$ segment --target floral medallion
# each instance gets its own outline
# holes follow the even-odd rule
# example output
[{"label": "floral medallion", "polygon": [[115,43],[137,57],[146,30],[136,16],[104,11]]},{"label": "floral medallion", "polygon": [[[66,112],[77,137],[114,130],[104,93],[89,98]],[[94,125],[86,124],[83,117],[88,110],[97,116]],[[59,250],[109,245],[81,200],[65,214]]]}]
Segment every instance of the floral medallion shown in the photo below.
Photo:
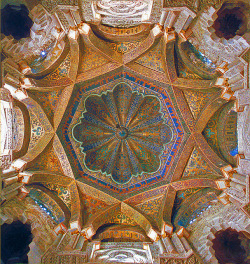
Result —
[{"label": "floral medallion", "polygon": [[172,141],[173,131],[164,121],[163,115],[161,112],[161,102],[157,97],[150,95],[146,95],[136,92],[132,92],[131,88],[127,83],[121,82],[115,86],[112,91],[104,92],[100,95],[90,95],[85,101],[85,111],[80,118],[79,122],[73,127],[73,136],[76,141],[80,143],[81,152],[85,154],[85,164],[88,169],[92,171],[100,171],[113,179],[117,184],[125,184],[135,177],[143,173],[155,173],[159,168],[161,163],[160,158],[164,150],[164,145]]}]

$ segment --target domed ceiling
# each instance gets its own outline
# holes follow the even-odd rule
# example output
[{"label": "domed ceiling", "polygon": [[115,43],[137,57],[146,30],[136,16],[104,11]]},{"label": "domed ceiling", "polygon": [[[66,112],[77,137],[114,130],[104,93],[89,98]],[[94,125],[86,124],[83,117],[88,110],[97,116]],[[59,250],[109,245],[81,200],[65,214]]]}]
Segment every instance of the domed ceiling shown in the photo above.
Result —
[{"label": "domed ceiling", "polygon": [[[165,234],[177,236],[176,231],[181,227],[187,228],[217,202],[222,190],[229,190],[222,169],[237,166],[238,140],[238,115],[235,111],[235,99],[222,73],[225,69],[221,62],[209,57],[204,42],[201,50],[197,42],[199,38],[199,19],[208,1],[185,1],[185,6],[171,8],[176,2],[166,0],[164,6],[160,0],[122,1],[67,1],[68,6],[62,1],[44,0],[30,12],[36,19],[32,27],[31,38],[13,43],[6,37],[2,42],[7,43],[3,50],[8,55],[15,51],[11,63],[9,59],[3,60],[4,91],[9,89],[8,100],[2,96],[3,119],[11,132],[4,130],[4,147],[8,155],[2,161],[5,169],[13,165],[13,180],[16,193],[23,195],[23,207],[29,217],[34,213],[34,220],[41,219],[48,224],[42,235],[49,233],[49,241],[36,238],[41,243],[45,261],[47,252],[52,263],[55,259],[54,249],[63,254],[72,251],[85,254],[85,250],[76,250],[76,238],[87,243],[97,238],[107,242],[147,242],[165,238]],[[100,252],[100,259],[105,256],[116,261],[117,256],[131,261],[137,256],[123,251],[114,254],[112,249]],[[53,241],[58,233],[64,233],[62,247],[55,248]],[[3,179],[4,195],[9,195],[12,183]],[[5,203],[7,215],[16,211],[11,209],[12,204]],[[221,60],[216,46],[211,54]],[[191,35],[186,34],[190,24],[194,30]],[[238,197],[244,200],[245,188]],[[228,50],[225,57],[231,57]],[[14,141],[8,141],[12,135]],[[8,123],[8,118],[14,121]],[[134,252],[139,250],[129,248]]]},{"label": "domed ceiling", "polygon": [[164,150],[164,146],[172,140],[172,132],[171,128],[163,123],[162,113],[160,111],[160,102],[157,97],[149,96],[144,96],[132,91],[128,84],[124,83],[118,83],[115,87],[112,92],[103,93],[99,96],[92,95],[87,98],[85,102],[85,107],[86,111],[80,119],[80,123],[73,128],[73,136],[75,140],[81,143],[81,151],[86,154],[84,162],[86,166],[89,170],[98,171],[111,175],[112,180],[120,184],[124,184],[130,181],[132,177],[144,173],[154,173],[160,168],[160,157]]},{"label": "domed ceiling", "polygon": [[77,165],[72,168],[76,171],[78,180],[96,185],[102,188],[109,189],[118,194],[123,194],[144,189],[151,185],[163,181],[170,182],[172,177],[169,172],[182,142],[184,131],[179,117],[172,101],[168,93],[172,91],[170,86],[161,87],[154,85],[137,75],[122,70],[116,73],[95,82],[77,84],[70,103],[59,129],[58,134],[66,146],[66,150],[71,160]]}]

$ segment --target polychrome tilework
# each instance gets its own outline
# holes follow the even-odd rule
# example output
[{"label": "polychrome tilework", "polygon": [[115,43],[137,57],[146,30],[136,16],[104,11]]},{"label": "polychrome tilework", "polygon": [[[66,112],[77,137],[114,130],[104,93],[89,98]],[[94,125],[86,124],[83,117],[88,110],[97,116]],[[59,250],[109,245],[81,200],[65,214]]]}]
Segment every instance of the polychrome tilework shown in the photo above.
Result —
[{"label": "polychrome tilework", "polygon": [[92,49],[86,46],[84,46],[83,53],[80,59],[79,71],[81,72],[85,72],[94,68],[100,67],[101,66],[109,62],[108,60],[96,52]]},{"label": "polychrome tilework", "polygon": [[206,175],[207,178],[209,174],[212,175],[216,174],[218,176],[215,172],[211,170],[211,166],[207,163],[199,152],[197,148],[194,148],[191,155],[184,172],[183,175],[184,178],[189,177],[196,177],[198,178]]},{"label": "polychrome tilework", "polygon": [[205,93],[199,92],[192,90],[186,89],[184,92],[185,96],[191,111],[195,119],[197,119],[197,118],[206,104],[208,102],[212,95],[212,93]]},{"label": "polychrome tilework", "polygon": [[71,207],[71,200],[70,193],[67,187],[51,183],[43,183],[44,186],[48,188],[48,189],[52,191],[65,203],[70,210]]},{"label": "polychrome tilework", "polygon": [[214,191],[213,189],[209,188],[193,188],[195,189],[191,189],[183,191],[177,192],[177,194],[174,205],[172,219],[173,224],[174,223],[175,227],[180,226],[186,227],[191,223],[195,221],[197,217],[199,217],[204,211],[210,207],[212,199],[213,200],[217,200],[217,195],[219,195],[220,191]]},{"label": "polychrome tilework", "polygon": [[176,64],[176,69],[178,76],[178,77],[190,79],[202,79],[201,77],[194,73],[190,70],[189,69],[182,61],[181,58],[180,58],[176,56],[177,63]]},{"label": "polychrome tilework", "polygon": [[72,128],[72,134],[75,141],[80,143],[81,152],[85,154],[84,163],[87,168],[92,171],[100,171],[105,174],[118,184],[123,184],[128,183],[132,178],[144,173],[152,173],[158,170],[160,163],[160,157],[164,149],[164,145],[171,142],[173,133],[171,128],[165,123],[160,110],[162,107],[157,97],[148,95],[144,96],[140,93],[136,92],[132,92],[131,88],[126,82],[121,82],[116,85],[112,91],[105,92],[100,95],[91,95],[85,100],[84,105],[86,110],[80,117],[77,124]]},{"label": "polychrome tilework", "polygon": [[159,71],[165,73],[164,69],[162,65],[162,57],[161,42],[160,42],[153,47],[143,56],[142,56],[134,62],[154,70],[157,71]]},{"label": "polychrome tilework", "polygon": [[42,104],[43,109],[47,116],[50,121],[54,120],[53,119],[55,110],[56,110],[59,99],[62,92],[61,88],[60,90],[55,90],[47,92],[37,92],[36,90],[35,94],[33,91],[32,93]]},{"label": "polychrome tilework", "polygon": [[108,206],[106,203],[100,200],[94,198],[88,195],[84,194],[80,197],[82,197],[82,202],[84,206],[84,221],[85,221],[90,218],[98,212],[102,211],[104,208]]},{"label": "polychrome tilework", "polygon": [[134,42],[122,42],[118,43],[108,42],[107,43],[111,48],[119,53],[123,54],[130,51],[131,50],[139,46],[140,45],[140,41],[136,41]]},{"label": "polychrome tilework", "polygon": [[132,219],[124,214],[120,212],[121,213],[116,214],[116,215],[111,217],[107,222],[111,223],[124,224],[133,225],[137,225],[137,223],[133,220],[135,219]]},{"label": "polychrome tilework", "polygon": [[[226,160],[234,166],[236,166],[236,160],[233,156],[237,154],[237,113],[232,110],[234,103],[230,102],[218,110],[210,119],[202,133],[209,144],[212,148],[221,158]],[[236,154],[232,155],[235,150]]]},{"label": "polychrome tilework", "polygon": [[57,173],[61,174],[63,173],[60,162],[51,144],[50,145],[46,147],[46,148],[41,155],[39,155],[32,166],[32,170],[49,171],[53,173]]},{"label": "polychrome tilework", "polygon": [[60,65],[60,66],[56,68],[53,72],[43,78],[43,80],[51,81],[54,80],[60,79],[64,77],[68,77],[70,68],[71,53],[69,52],[64,60]]},{"label": "polychrome tilework", "polygon": [[156,223],[157,220],[160,215],[161,211],[161,206],[163,201],[163,197],[162,196],[155,199],[149,200],[144,203],[140,204],[136,206],[137,208],[148,216],[153,223]]},{"label": "polychrome tilework", "polygon": [[32,188],[31,188],[29,193],[29,197],[35,201],[41,209],[45,211],[48,215],[52,217],[52,219],[58,223],[60,223],[64,221],[66,219],[62,210],[59,206],[50,196],[46,194],[42,191],[38,189]]},{"label": "polychrome tilework", "polygon": [[39,119],[37,117],[33,112],[30,112],[31,124],[31,137],[30,141],[29,146],[30,149],[34,148],[39,139],[43,136],[45,132],[44,128],[41,123]]},{"label": "polychrome tilework", "polygon": [[[167,179],[168,171],[172,163],[180,145],[183,137],[183,130],[179,119],[167,92],[166,89],[159,87],[139,78],[128,72],[121,72],[91,83],[76,84],[76,91],[73,95],[72,100],[66,112],[64,121],[62,122],[61,127],[58,131],[58,135],[65,146],[65,150],[75,171],[76,179],[85,181],[86,183],[101,187],[118,194],[127,193],[135,190],[139,190],[159,181]],[[173,139],[170,144],[167,144],[161,158],[161,166],[157,172],[150,174],[144,173],[131,181],[127,184],[120,186],[106,177],[101,173],[91,172],[87,170],[82,161],[84,157],[79,148],[79,144],[76,145],[72,137],[71,131],[84,110],[84,98],[93,93],[98,94],[102,93],[104,91],[110,90],[115,86],[113,84],[121,81],[127,82],[131,87],[133,91],[138,91],[145,95],[151,94],[157,96],[160,100],[162,104],[162,112],[167,125],[169,125],[173,131]]]}]

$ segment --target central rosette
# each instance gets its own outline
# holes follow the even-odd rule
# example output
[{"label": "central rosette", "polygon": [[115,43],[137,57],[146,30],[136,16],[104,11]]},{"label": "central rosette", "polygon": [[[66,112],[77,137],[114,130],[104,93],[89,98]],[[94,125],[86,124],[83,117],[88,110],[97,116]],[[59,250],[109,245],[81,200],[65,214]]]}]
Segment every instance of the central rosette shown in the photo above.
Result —
[{"label": "central rosette", "polygon": [[128,137],[128,133],[129,133],[127,129],[128,128],[123,127],[119,127],[119,125],[117,125],[117,128],[116,135],[118,139],[126,139]]},{"label": "central rosette", "polygon": [[104,92],[100,95],[90,95],[85,101],[85,111],[82,115],[78,124],[73,127],[73,136],[76,141],[81,143],[81,150],[85,155],[84,161],[87,168],[93,171],[100,171],[108,176],[111,176],[114,181],[120,184],[124,184],[131,180],[132,176],[137,176],[142,173],[152,173],[157,171],[160,166],[160,157],[164,150],[164,145],[170,142],[172,138],[172,130],[164,121],[161,111],[160,101],[157,97],[150,95],[145,96],[137,92],[133,92],[128,83],[119,83],[112,91]]}]

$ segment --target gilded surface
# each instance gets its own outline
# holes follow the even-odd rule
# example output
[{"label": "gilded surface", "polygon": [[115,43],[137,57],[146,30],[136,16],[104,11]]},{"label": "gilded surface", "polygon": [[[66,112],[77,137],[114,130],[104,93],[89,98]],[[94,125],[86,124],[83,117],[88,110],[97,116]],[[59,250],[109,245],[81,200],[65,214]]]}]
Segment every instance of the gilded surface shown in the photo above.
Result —
[{"label": "gilded surface", "polygon": [[118,43],[108,42],[107,44],[114,50],[119,53],[123,54],[129,52],[131,50],[132,50],[140,45],[140,41],[135,41],[133,42],[124,42]]},{"label": "gilded surface", "polygon": [[236,159],[232,156],[234,156],[238,153],[237,138],[237,115],[233,108],[233,104],[234,103],[230,102],[218,110],[210,119],[202,133],[209,144],[218,155],[222,158],[226,160],[230,163],[235,166],[236,164]]},{"label": "gilded surface", "polygon": [[88,46],[84,46],[84,48],[82,51],[82,55],[80,59],[80,63],[79,72],[85,72],[91,70],[91,69],[99,67],[109,62],[110,61],[99,54],[89,47]]},{"label": "gilded surface", "polygon": [[162,209],[163,199],[165,197],[158,197],[158,198],[150,200],[147,201],[143,203],[136,206],[136,208],[137,208],[150,219],[153,224],[157,226],[158,225],[157,220],[161,217],[161,213]]},{"label": "gilded surface", "polygon": [[29,194],[30,198],[34,200],[36,204],[50,216],[57,224],[64,221],[65,219],[64,213],[57,203],[48,195],[40,190],[39,189],[31,188]]},{"label": "gilded surface", "polygon": [[137,225],[137,221],[136,223],[135,220],[134,220],[122,213],[118,213],[118,214],[114,216],[107,221],[110,223],[125,224],[132,225]]},{"label": "gilded surface", "polygon": [[[173,210],[172,221],[173,222],[175,226],[181,226],[186,227],[193,222],[195,222],[198,217],[203,214],[203,212],[210,208],[212,203],[217,200],[217,196],[220,192],[218,191],[214,192],[212,188],[207,188],[201,189],[197,188],[195,189],[191,189],[188,191],[183,192],[179,192],[176,197],[174,206]],[[187,197],[185,198],[183,200],[183,197]]]},{"label": "gilded surface", "polygon": [[44,135],[45,131],[40,121],[34,113],[30,112],[31,120],[31,139],[29,145],[30,149],[32,149],[37,143],[40,138]]},{"label": "gilded surface", "polygon": [[102,211],[102,210],[108,206],[104,201],[96,199],[92,196],[91,196],[84,194],[82,195],[82,199],[84,207],[84,211],[83,216],[85,220],[89,219],[97,213]]},{"label": "gilded surface", "polygon": [[192,114],[195,119],[197,119],[197,118],[206,104],[207,104],[212,95],[212,93],[204,93],[189,89],[186,89],[184,92],[186,99],[191,110]]},{"label": "gilded surface", "polygon": [[69,189],[64,186],[57,185],[52,183],[44,183],[43,185],[48,188],[48,189],[52,191],[67,205],[70,210],[71,208],[71,199]]},{"label": "gilded surface", "polygon": [[160,112],[161,107],[160,102],[156,97],[150,96],[144,96],[136,92],[132,92],[131,88],[125,83],[120,83],[115,86],[114,91],[99,95],[92,95],[86,99],[85,104],[86,112],[81,116],[80,121],[73,129],[73,136],[76,141],[81,143],[80,147],[82,152],[86,153],[85,160],[85,164],[89,170],[100,171],[108,176],[110,175],[115,182],[122,184],[129,182],[132,177],[144,172],[149,173],[155,172],[160,167],[160,156],[164,150],[164,145],[169,143],[172,139],[172,130],[164,121]]},{"label": "gilded surface", "polygon": [[36,159],[31,167],[32,170],[36,170],[39,171],[43,170],[61,174],[62,172],[62,170],[61,165],[55,152],[51,144],[48,146],[47,146],[42,155],[41,155]]},{"label": "gilded surface", "polygon": [[[146,235],[158,234],[162,232],[163,220],[170,222],[177,228],[181,226],[188,227],[205,213],[220,193],[214,179],[221,177],[220,168],[225,165],[219,156],[228,161],[231,149],[237,147],[236,127],[237,118],[235,113],[230,112],[232,107],[220,108],[227,102],[219,97],[221,93],[212,88],[213,83],[210,77],[215,75],[215,65],[200,52],[187,42],[183,46],[183,53],[188,59],[189,66],[176,55],[176,39],[167,43],[165,31],[155,36],[152,30],[147,37],[144,25],[130,28],[107,27],[96,23],[96,27],[107,36],[112,35],[108,41],[91,30],[89,34],[82,34],[77,40],[69,34],[67,47],[54,43],[45,50],[46,56],[41,54],[26,62],[32,67],[33,75],[29,77],[33,86],[28,88],[28,97],[22,101],[29,113],[31,137],[26,155],[19,157],[27,162],[25,169],[33,174],[28,187],[31,191],[27,200],[33,201],[29,214],[41,221],[52,230],[56,224],[65,223],[69,229],[71,223],[77,221],[81,228],[92,227],[94,233],[105,224],[126,225],[141,228]],[[69,30],[69,23],[65,15],[73,18],[89,20],[93,14],[86,14],[77,18],[78,3],[82,13],[85,7],[91,8],[89,1],[57,1],[43,0],[42,3],[48,11],[57,14],[61,24]],[[87,256],[80,251],[69,254],[63,250],[71,249],[72,236],[68,231],[58,248],[59,252],[44,256],[43,263],[65,262],[87,262]],[[183,1],[164,1],[164,7],[177,6],[187,6],[200,11],[210,3],[218,7],[222,1]],[[101,239],[132,239],[144,241],[144,237],[135,232],[119,230],[115,234],[113,230],[102,235]],[[162,258],[160,263],[201,263],[193,254],[190,258]],[[154,17],[159,17],[161,10],[160,3],[153,2]],[[133,36],[132,41],[120,41],[125,36]],[[209,72],[208,77],[196,72],[198,70]],[[43,244],[42,253],[46,250],[47,242],[37,242]],[[37,185],[43,185],[48,192],[38,189]],[[242,209],[249,213],[249,203]],[[6,215],[11,213],[11,207],[5,209]],[[66,210],[71,217],[65,221]],[[119,36],[119,41],[114,42],[114,36]],[[38,74],[47,71],[44,77]],[[14,210],[20,215],[17,208],[13,205]]]},{"label": "gilded surface", "polygon": [[[183,175],[184,178],[191,177],[197,177],[197,178],[206,176],[210,175],[215,178],[217,173],[213,171],[209,165],[204,159],[200,153],[197,148],[194,148],[192,152],[191,156],[188,162],[184,172]],[[218,174],[217,177],[219,176]]]},{"label": "gilded surface", "polygon": [[149,50],[146,54],[147,55],[142,56],[135,61],[137,63],[144,66],[154,70],[157,71],[165,73],[164,72],[164,71],[162,59],[162,55],[161,42],[160,42],[157,44]]},{"label": "gilded surface", "polygon": [[[72,99],[63,120],[57,132],[59,137],[66,147],[65,149],[70,161],[74,164],[73,169],[78,180],[88,181],[117,193],[126,193],[135,190],[139,190],[150,183],[156,182],[167,177],[171,165],[174,160],[172,156],[176,155],[183,138],[183,131],[176,112],[168,95],[167,90],[147,82],[128,72],[119,71],[118,73],[94,82],[81,83],[76,85],[77,90]],[[154,141],[147,139],[150,143],[142,143],[145,145],[145,150],[149,150],[148,155],[153,151],[160,154],[159,150],[164,151],[160,157],[161,161],[159,169],[155,172],[149,173],[143,173],[134,177],[127,183],[125,183],[129,178],[123,182],[122,186],[111,178],[100,172],[92,170],[90,175],[89,169],[85,165],[86,162],[85,155],[79,147],[82,143],[77,143],[69,131],[74,131],[74,127],[78,124],[86,105],[84,101],[88,102],[87,98],[92,99],[91,94],[96,94],[95,98],[99,98],[102,93],[111,90],[118,82],[123,82],[129,85],[133,92],[138,92],[138,99],[146,98],[159,98],[153,100],[152,103],[160,101],[158,107],[162,114],[157,114],[158,109],[153,113],[153,108],[145,110],[143,107],[136,112],[145,115],[147,111],[151,111],[155,118],[151,120],[157,123],[157,118],[165,120],[165,124],[170,127],[173,133],[173,138],[164,148],[157,142],[156,147],[151,145]],[[150,121],[146,117],[146,122],[142,122],[138,119],[145,128],[149,125]],[[120,130],[116,126],[120,122],[116,122],[111,131]],[[156,135],[159,135],[157,141],[162,137],[157,131]],[[102,126],[109,126],[108,124],[102,122]],[[143,137],[136,142],[143,142]],[[124,141],[126,140],[116,139],[116,134],[114,140],[119,140]],[[79,160],[74,159],[76,154]],[[90,115],[88,110],[85,115]],[[152,128],[148,135],[152,134]],[[104,110],[103,114],[108,115]],[[92,134],[94,138],[89,141],[94,139],[96,135]],[[142,183],[137,186],[136,183]],[[156,155],[153,160],[157,159]],[[126,104],[126,100],[122,103]],[[91,166],[95,166],[94,162]],[[106,101],[108,103],[113,101]],[[116,107],[112,110],[115,111]],[[130,111],[134,109],[132,107]],[[104,140],[102,144],[106,142]],[[110,93],[109,91],[106,96]],[[159,108],[161,104],[161,109]]]}]

